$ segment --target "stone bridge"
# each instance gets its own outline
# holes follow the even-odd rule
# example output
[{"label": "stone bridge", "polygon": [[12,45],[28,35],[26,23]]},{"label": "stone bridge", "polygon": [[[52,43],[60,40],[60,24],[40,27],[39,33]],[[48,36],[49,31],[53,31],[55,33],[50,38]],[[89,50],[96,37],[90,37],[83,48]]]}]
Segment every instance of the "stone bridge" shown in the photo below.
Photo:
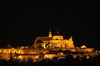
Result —
[{"label": "stone bridge", "polygon": [[26,49],[16,48],[1,48],[0,51],[0,53],[11,53],[24,54],[37,54],[44,53],[42,54],[48,53],[48,50],[44,49],[32,49],[34,48],[28,49],[30,48]]},{"label": "stone bridge", "polygon": [[22,49],[18,49],[10,48],[1,48],[0,51],[0,53],[14,53],[23,54],[23,53]]}]

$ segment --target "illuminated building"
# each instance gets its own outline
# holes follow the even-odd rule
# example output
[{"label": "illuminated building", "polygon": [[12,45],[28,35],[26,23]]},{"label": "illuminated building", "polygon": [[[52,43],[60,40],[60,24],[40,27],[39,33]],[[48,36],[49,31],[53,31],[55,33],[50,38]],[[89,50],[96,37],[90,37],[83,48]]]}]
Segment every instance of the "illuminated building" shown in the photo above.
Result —
[{"label": "illuminated building", "polygon": [[59,33],[58,31],[56,35],[52,35],[52,32],[50,31],[48,36],[44,37],[36,37],[36,39],[33,45],[33,48],[29,48],[27,45],[26,47],[24,46],[17,48],[2,48],[0,49],[0,53],[10,53],[25,54],[35,54],[44,53],[48,53],[50,49],[57,50],[57,48],[59,52],[59,49],[64,50],[65,49],[66,50],[70,50],[72,52],[78,52],[76,51],[81,52],[91,52],[95,49],[91,48],[88,48],[84,45],[79,48],[75,47],[74,42],[73,44],[72,35],[68,40],[64,39],[64,37],[63,36],[59,34]]},{"label": "illuminated building", "polygon": [[66,49],[70,48],[74,48],[75,47],[73,43],[72,37],[71,37],[67,40],[63,38],[63,36],[58,33],[60,32],[57,32],[57,34],[53,36],[52,35],[51,31],[50,31],[48,36],[46,37],[36,37],[36,39],[34,43],[34,47],[37,48],[66,48]]},{"label": "illuminated building", "polygon": [[[12,57],[15,59],[19,59],[21,60],[26,59],[27,62],[28,58],[32,58],[35,63],[37,59],[38,60],[45,59],[47,58],[52,59],[54,57],[59,57],[63,58],[60,56],[65,56],[67,55],[62,52],[63,51],[78,52],[84,52],[84,53],[83,55],[79,54],[75,55],[77,54],[72,54],[74,59],[75,58],[78,56],[80,56],[82,59],[82,56],[87,56],[91,55],[89,56],[95,56],[99,54],[97,52],[93,52],[94,50],[94,48],[86,48],[88,47],[84,45],[80,47],[75,47],[74,43],[72,39],[72,35],[69,39],[64,39],[64,37],[57,32],[56,36],[55,34],[54,36],[51,31],[50,31],[48,36],[44,37],[45,36],[41,37],[36,37],[36,39],[31,48],[28,46],[23,46],[16,48],[0,48],[0,59],[4,59],[9,60],[11,56]],[[52,51],[56,51],[55,53],[51,52],[50,53],[51,49]],[[87,58],[89,58],[88,56]]]}]

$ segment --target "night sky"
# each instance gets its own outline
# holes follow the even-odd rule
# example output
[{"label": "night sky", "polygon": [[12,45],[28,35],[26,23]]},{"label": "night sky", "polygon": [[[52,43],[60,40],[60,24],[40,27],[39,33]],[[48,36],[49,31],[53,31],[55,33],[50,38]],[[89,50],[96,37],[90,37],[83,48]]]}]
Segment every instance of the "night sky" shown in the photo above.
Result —
[{"label": "night sky", "polygon": [[1,17],[0,32],[1,32],[0,37],[0,46],[3,47],[8,45],[9,44],[14,45],[12,46],[27,45],[32,45],[37,35],[38,36],[48,36],[48,33],[50,29],[53,33],[53,35],[56,34],[57,30],[59,30],[60,34],[65,35],[63,36],[67,39],[71,36],[73,36],[73,40],[75,45],[78,46],[80,46],[84,44],[88,47],[93,47],[97,49],[99,49],[100,47],[100,38],[99,30],[100,26],[99,24],[100,20],[99,16],[94,16],[97,14],[98,10],[93,11],[92,9],[86,8],[9,8],[5,11],[7,12],[3,12],[4,14],[3,13]]}]

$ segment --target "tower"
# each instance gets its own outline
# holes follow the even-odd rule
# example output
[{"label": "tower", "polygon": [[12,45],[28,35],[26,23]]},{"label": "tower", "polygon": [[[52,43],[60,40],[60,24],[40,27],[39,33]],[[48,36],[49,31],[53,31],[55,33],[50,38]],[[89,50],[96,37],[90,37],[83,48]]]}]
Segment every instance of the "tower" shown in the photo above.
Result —
[{"label": "tower", "polygon": [[72,35],[69,39],[69,46],[70,48],[74,48],[75,47],[72,39]]},{"label": "tower", "polygon": [[52,33],[50,29],[49,36],[47,37],[52,37]]},{"label": "tower", "polygon": [[72,39],[72,35],[69,39],[70,41],[74,41]]}]

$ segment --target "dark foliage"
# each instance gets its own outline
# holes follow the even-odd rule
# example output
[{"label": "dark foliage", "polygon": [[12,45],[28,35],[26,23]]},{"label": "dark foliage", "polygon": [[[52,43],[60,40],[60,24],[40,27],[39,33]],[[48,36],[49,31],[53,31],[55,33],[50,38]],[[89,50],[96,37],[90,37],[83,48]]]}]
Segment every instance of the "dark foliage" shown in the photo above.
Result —
[{"label": "dark foliage", "polygon": [[78,65],[77,66],[89,65],[93,65],[91,66],[95,65],[96,66],[100,64],[100,56],[95,57],[91,59],[90,57],[90,59],[86,59],[84,56],[84,58],[80,60],[78,56],[76,59],[73,59],[71,55],[68,56],[66,56],[66,59],[63,59],[57,60],[57,58],[55,58],[52,60],[46,59],[36,63],[33,63],[32,60],[29,60],[26,64],[25,62],[11,61],[13,60],[6,61],[4,60],[0,61],[0,66],[5,66],[3,65],[9,66],[7,65],[12,66],[38,66],[45,65],[43,66],[51,65],[49,66],[54,65],[57,66],[55,65],[60,65],[67,66],[65,65],[69,66],[67,65],[71,66],[76,65],[74,66]]}]

